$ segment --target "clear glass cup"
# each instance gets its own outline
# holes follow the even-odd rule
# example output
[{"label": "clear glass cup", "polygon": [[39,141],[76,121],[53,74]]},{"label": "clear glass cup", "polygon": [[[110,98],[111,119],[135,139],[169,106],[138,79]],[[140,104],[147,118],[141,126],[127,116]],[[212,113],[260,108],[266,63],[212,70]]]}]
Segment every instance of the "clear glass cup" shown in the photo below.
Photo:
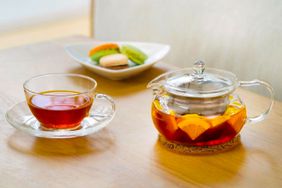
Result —
[{"label": "clear glass cup", "polygon": [[96,98],[101,98],[105,99],[114,105],[112,100],[109,96],[102,94],[97,94],[96,91],[97,82],[93,79],[84,75],[74,74],[46,74],[33,77],[25,82],[23,85],[27,103],[31,112],[40,123],[43,128],[48,129],[64,129],[73,130],[78,128],[82,120],[89,115],[90,109]]}]

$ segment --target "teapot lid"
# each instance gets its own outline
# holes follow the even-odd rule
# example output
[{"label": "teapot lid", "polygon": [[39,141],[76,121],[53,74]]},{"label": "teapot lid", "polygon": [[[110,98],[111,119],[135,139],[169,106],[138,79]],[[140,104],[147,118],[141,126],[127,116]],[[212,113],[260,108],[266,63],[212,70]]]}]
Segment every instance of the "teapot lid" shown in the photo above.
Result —
[{"label": "teapot lid", "polygon": [[184,69],[177,71],[171,72],[166,74],[165,79],[163,83],[164,88],[167,92],[178,96],[198,98],[207,98],[223,96],[234,91],[238,86],[238,81],[236,75],[230,72],[222,70],[217,69],[205,68],[205,63],[202,61],[197,61],[194,65],[192,69],[190,68]]}]

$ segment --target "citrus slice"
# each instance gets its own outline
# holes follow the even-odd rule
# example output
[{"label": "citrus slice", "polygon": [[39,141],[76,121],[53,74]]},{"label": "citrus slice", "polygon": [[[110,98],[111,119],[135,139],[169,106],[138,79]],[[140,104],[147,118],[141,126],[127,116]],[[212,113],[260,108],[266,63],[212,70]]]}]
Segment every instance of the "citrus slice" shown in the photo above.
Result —
[{"label": "citrus slice", "polygon": [[231,105],[233,106],[229,105],[224,114],[216,117],[207,118],[207,121],[213,126],[211,127],[215,127],[219,125],[220,125],[231,118],[234,114],[238,113],[240,109],[239,109],[235,106]]},{"label": "citrus slice", "polygon": [[185,120],[189,118],[197,118],[202,119],[204,118],[197,114],[185,114],[187,115],[183,115],[179,118],[181,122],[182,121]]},{"label": "citrus slice", "polygon": [[174,133],[178,128],[175,116],[175,112],[171,110],[169,114],[162,112],[163,107],[161,105],[158,100],[155,100],[153,103],[153,109],[154,107],[157,111],[157,116],[154,112],[155,119],[159,119],[160,121],[165,122],[166,128],[170,133]]},{"label": "citrus slice", "polygon": [[195,117],[191,117],[183,120],[178,123],[178,127],[186,133],[187,133],[192,140],[195,140],[197,138],[212,126],[208,123],[208,122],[201,118]]},{"label": "citrus slice", "polygon": [[[160,100],[154,100],[153,105],[155,106],[157,110],[162,112],[163,110],[163,108],[159,101]],[[168,111],[170,116],[171,115],[175,115],[175,111],[174,111],[170,109]]]},{"label": "citrus slice", "polygon": [[153,104],[155,108],[159,111],[162,111],[163,109],[163,108],[158,100],[154,100]]},{"label": "citrus slice", "polygon": [[228,120],[228,116],[222,115],[219,116],[211,118],[207,118],[207,121],[212,125],[210,126],[215,127],[222,124],[226,121]]},{"label": "citrus slice", "polygon": [[240,109],[236,108],[238,107],[232,106],[231,105],[229,106],[228,107],[223,115],[224,116],[230,117],[231,116],[239,112]]},{"label": "citrus slice", "polygon": [[244,108],[236,114],[231,117],[227,122],[238,134],[239,132],[242,128],[245,122],[246,118],[246,109]]}]

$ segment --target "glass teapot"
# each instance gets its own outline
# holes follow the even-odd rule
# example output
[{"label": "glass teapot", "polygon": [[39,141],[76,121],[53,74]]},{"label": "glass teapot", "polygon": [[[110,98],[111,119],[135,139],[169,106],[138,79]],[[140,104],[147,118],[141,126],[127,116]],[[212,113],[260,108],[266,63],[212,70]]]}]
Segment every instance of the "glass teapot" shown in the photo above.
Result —
[{"label": "glass teapot", "polygon": [[[230,72],[222,70],[209,68],[205,71],[205,62],[199,61],[195,63],[193,68],[187,68],[171,72],[165,73],[152,80],[147,87],[153,89],[154,99],[152,105],[152,117],[154,124],[161,136],[163,136],[168,140],[173,142],[186,144],[196,146],[210,146],[224,143],[229,141],[239,134],[246,121],[255,123],[263,120],[270,111],[272,107],[274,99],[273,89],[270,84],[260,80],[244,81],[238,81],[236,75]],[[252,117],[247,117],[246,107],[238,95],[233,92],[240,86],[242,87],[257,86],[259,85],[266,87],[270,94],[271,101],[266,111],[258,116]]]}]

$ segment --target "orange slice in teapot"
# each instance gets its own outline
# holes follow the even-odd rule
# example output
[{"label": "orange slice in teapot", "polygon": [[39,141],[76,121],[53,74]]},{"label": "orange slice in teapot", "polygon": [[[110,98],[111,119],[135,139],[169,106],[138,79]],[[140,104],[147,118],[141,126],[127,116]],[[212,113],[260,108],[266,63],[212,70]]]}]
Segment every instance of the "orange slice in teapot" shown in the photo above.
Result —
[{"label": "orange slice in teapot", "polygon": [[242,108],[244,109],[237,109],[237,114],[233,114],[233,115],[227,122],[238,134],[239,132],[242,128],[246,120],[246,108]]},{"label": "orange slice in teapot", "polygon": [[[162,112],[163,111],[163,107],[162,106],[158,100],[154,100],[153,104],[158,111]],[[169,110],[169,115],[175,115],[175,112],[173,110]]]},{"label": "orange slice in teapot", "polygon": [[156,109],[160,111],[164,110],[163,109],[163,108],[158,100],[154,100],[153,104]]},{"label": "orange slice in teapot", "polygon": [[231,116],[237,113],[238,113],[239,109],[236,107],[231,105],[229,106],[228,107],[223,115],[224,116],[230,117]]},{"label": "orange slice in teapot", "polygon": [[189,135],[189,137],[193,140],[197,139],[198,137],[211,127],[211,125],[205,120],[201,118],[197,117],[194,116],[196,115],[191,115],[191,117],[188,117],[188,115],[184,115],[186,116],[184,120],[183,120],[178,123],[178,127],[182,130]]},{"label": "orange slice in teapot", "polygon": [[236,108],[238,107],[232,106],[228,106],[228,107],[223,115],[221,115],[214,117],[208,117],[207,120],[212,126],[213,127],[215,127],[222,124],[227,121],[234,115],[239,112],[240,109]]},{"label": "orange slice in teapot", "polygon": [[229,119],[227,118],[229,117],[227,117],[223,115],[219,116],[210,118],[207,118],[207,121],[212,125],[210,126],[215,127],[222,124]]},{"label": "orange slice in teapot", "polygon": [[171,110],[170,109],[169,114],[167,114],[163,112],[162,111],[163,107],[161,105],[158,100],[156,100],[153,102],[154,108],[159,112],[157,112],[160,117],[156,117],[154,118],[159,119],[164,122],[165,122],[166,128],[170,133],[174,133],[178,128],[175,116],[175,112]]}]

